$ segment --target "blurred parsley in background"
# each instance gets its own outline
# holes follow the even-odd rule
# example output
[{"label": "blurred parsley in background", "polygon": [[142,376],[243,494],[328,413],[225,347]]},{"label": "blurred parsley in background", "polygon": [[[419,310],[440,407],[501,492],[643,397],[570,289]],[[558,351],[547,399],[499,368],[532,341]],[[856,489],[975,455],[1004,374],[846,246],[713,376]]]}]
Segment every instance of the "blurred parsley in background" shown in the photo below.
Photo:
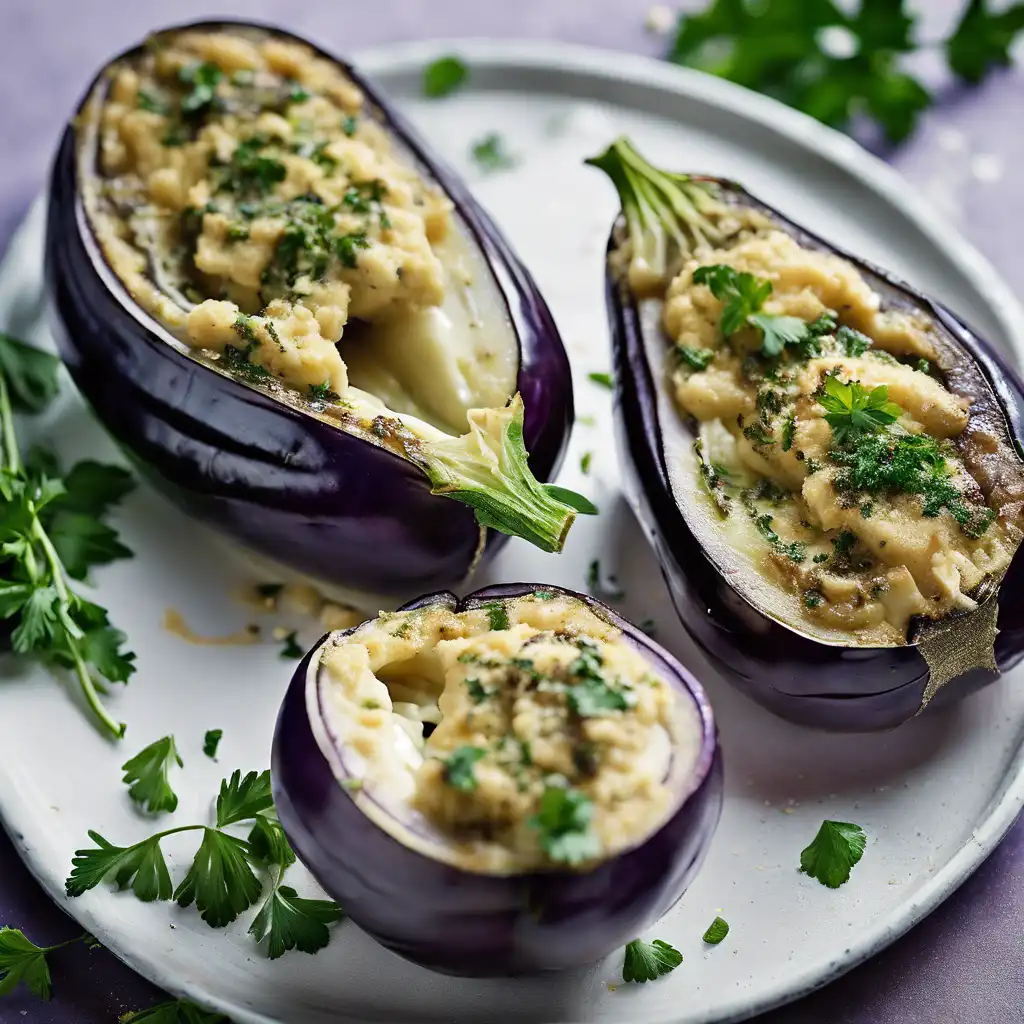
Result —
[{"label": "blurred parsley in background", "polygon": [[[901,68],[900,57],[928,47],[914,37],[915,16],[906,10],[906,0],[859,0],[843,9],[831,0],[713,0],[701,13],[680,13],[675,39],[667,56],[670,61],[711,73],[773,97],[836,128],[848,129],[854,118],[865,117],[876,123],[889,142],[901,142],[913,131],[919,114],[931,104],[933,97],[918,79]],[[1024,27],[1024,3],[1014,3],[996,12],[990,9],[990,0],[971,0],[949,37],[941,43],[950,69],[959,79],[976,85],[994,68],[1011,64],[1009,48]]]}]

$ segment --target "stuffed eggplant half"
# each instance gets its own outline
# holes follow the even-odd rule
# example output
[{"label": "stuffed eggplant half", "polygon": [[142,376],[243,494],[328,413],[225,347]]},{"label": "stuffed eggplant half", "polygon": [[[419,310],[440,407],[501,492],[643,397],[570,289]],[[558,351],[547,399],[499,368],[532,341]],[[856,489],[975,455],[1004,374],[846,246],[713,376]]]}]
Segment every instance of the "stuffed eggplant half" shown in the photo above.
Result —
[{"label": "stuffed eggplant half", "polygon": [[113,60],[94,82],[64,137],[52,173],[47,241],[47,274],[55,332],[72,376],[100,419],[158,486],[183,508],[257,550],[304,572],[368,591],[396,591],[460,580],[505,533],[523,537],[547,550],[559,550],[577,511],[593,511],[585,499],[541,481],[557,471],[573,420],[568,362],[549,311],[524,268],[461,182],[433,158],[404,122],[352,68],[283,31],[220,22],[166,30]]},{"label": "stuffed eggplant half", "polygon": [[435,593],[348,631],[328,634],[306,658],[294,677],[278,720],[273,749],[274,804],[297,855],[360,927],[401,956],[446,973],[487,976],[567,968],[595,961],[633,938],[677,901],[699,866],[717,824],[722,800],[722,774],[712,713],[699,684],[665,651],[598,601],[556,588],[516,584],[480,590],[459,602],[450,592]]},{"label": "stuffed eggplant half", "polygon": [[632,503],[656,549],[681,619],[696,640],[747,693],[786,718],[832,729],[863,730],[896,726],[933,701],[961,697],[1016,662],[1024,649],[1020,558],[1024,472],[1020,444],[1024,396],[1018,375],[951,312],[877,268],[840,251],[780,215],[731,182],[659,171],[623,139],[589,162],[610,175],[624,210],[612,231],[607,260],[607,297],[617,376],[620,444]]}]

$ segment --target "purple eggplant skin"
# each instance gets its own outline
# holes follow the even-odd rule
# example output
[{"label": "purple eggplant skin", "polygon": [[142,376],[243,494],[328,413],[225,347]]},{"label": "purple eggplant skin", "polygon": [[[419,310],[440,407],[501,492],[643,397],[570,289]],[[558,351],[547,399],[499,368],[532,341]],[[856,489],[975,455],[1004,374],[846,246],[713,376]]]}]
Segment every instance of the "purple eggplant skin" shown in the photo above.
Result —
[{"label": "purple eggplant skin", "polygon": [[[799,724],[832,731],[859,732],[891,729],[919,713],[929,679],[929,667],[915,645],[861,649],[817,642],[762,614],[737,593],[704,553],[675,500],[669,480],[658,403],[658,387],[648,359],[636,301],[608,265],[605,288],[615,375],[615,422],[626,495],[659,562],[679,617],[695,642],[737,688],[779,716]],[[1024,381],[1003,356],[951,311],[885,271],[809,233],[733,183],[719,182],[736,199],[767,214],[804,245],[832,251],[857,266],[875,289],[923,311],[941,325],[992,390],[1018,457],[1024,455]],[[1016,665],[1024,654],[1024,559],[1018,551],[1001,585],[995,655],[1001,673]],[[939,707],[959,700],[999,678],[998,673],[977,668],[943,685],[927,707]],[[620,226],[616,224],[609,239],[608,254],[617,249]],[[957,390],[952,372],[946,381]]]},{"label": "purple eggplant skin", "polygon": [[[400,456],[220,374],[190,357],[121,287],[96,242],[81,201],[76,133],[73,118],[58,148],[50,179],[45,264],[50,323],[60,352],[79,391],[143,476],[185,513],[221,531],[256,552],[316,578],[375,593],[410,593],[450,585],[466,578],[479,556],[481,532],[471,508],[432,494],[425,473]],[[219,20],[178,26],[164,31],[229,27],[256,28],[312,46],[319,54],[340,64],[426,173],[448,194],[492,269],[520,344],[517,387],[525,404],[524,438],[532,471],[539,481],[552,480],[562,462],[574,419],[572,384],[568,359],[549,309],[533,280],[497,227],[457,176],[430,151],[400,113],[350,65],[293,34],[269,26]],[[484,553],[493,554],[508,538],[489,529]],[[137,46],[113,58],[111,64],[139,52]],[[102,72],[84,94],[89,97]]]},{"label": "purple eggplant skin", "polygon": [[690,781],[692,787],[668,822],[641,844],[585,872],[559,870],[510,878],[464,871],[412,851],[370,821],[340,784],[318,746],[310,725],[307,691],[325,636],[298,666],[280,712],[273,744],[272,771],[275,805],[289,840],[300,859],[358,926],[392,951],[420,965],[448,974],[483,977],[525,974],[584,966],[622,947],[672,907],[698,870],[718,823],[722,800],[722,764],[711,707],[698,682],[670,655],[639,630],[594,599],[550,586],[511,584],[482,589],[460,600],[447,591],[431,594],[405,605],[401,611],[442,603],[456,611],[541,590],[564,593],[586,602],[595,612],[621,629],[661,676],[694,701],[703,729],[701,751]]}]

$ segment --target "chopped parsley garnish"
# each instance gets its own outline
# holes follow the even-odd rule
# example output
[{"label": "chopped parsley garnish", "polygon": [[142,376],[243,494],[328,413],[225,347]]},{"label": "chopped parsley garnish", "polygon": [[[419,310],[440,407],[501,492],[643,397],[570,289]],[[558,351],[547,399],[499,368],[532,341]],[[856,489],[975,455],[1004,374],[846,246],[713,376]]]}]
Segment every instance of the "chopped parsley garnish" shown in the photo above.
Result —
[{"label": "chopped parsley garnish", "polygon": [[147,90],[140,88],[137,95],[137,104],[138,108],[152,113],[161,114],[166,114],[168,110],[167,104]]},{"label": "chopped parsley garnish", "polygon": [[490,629],[496,631],[505,630],[509,629],[510,622],[507,610],[504,604],[500,601],[493,601],[481,605],[481,610],[485,611],[488,619]]},{"label": "chopped parsley garnish", "polygon": [[182,760],[177,751],[173,735],[168,735],[152,743],[126,762],[121,769],[124,773],[123,782],[129,786],[129,797],[150,813],[172,812],[177,808],[178,798],[169,782],[169,772],[174,765],[183,766]]},{"label": "chopped parsley garnish", "polygon": [[636,938],[625,947],[622,975],[623,981],[629,983],[644,983],[655,980],[671,972],[682,963],[683,957],[675,948],[660,939],[656,939],[649,943]]},{"label": "chopped parsley garnish", "polygon": [[476,788],[477,782],[474,771],[475,764],[486,755],[487,751],[479,747],[464,745],[454,750],[445,761],[444,775],[446,783],[459,791],[470,792]]},{"label": "chopped parsley garnish", "polygon": [[761,352],[765,357],[774,358],[781,355],[786,346],[801,346],[815,339],[817,333],[831,329],[832,321],[824,324],[819,320],[813,326],[798,317],[762,313],[761,309],[773,290],[772,282],[745,272],[740,272],[725,264],[699,266],[693,273],[693,283],[706,285],[715,297],[724,303],[720,323],[721,332],[727,337],[748,326],[759,328],[762,335]]},{"label": "chopped parsley garnish", "polygon": [[847,356],[858,357],[864,354],[873,344],[872,339],[860,332],[842,325],[836,332],[836,340],[843,348]]},{"label": "chopped parsley garnish", "polygon": [[802,596],[802,604],[809,609],[813,609],[821,606],[824,601],[823,595],[817,590],[810,589],[805,591]]},{"label": "chopped parsley garnish", "polygon": [[488,690],[484,687],[478,678],[471,677],[464,680],[467,690],[472,701],[477,704],[482,703],[490,694]]},{"label": "chopped parsley garnish", "polygon": [[570,686],[567,691],[567,700],[574,712],[581,717],[598,717],[613,711],[627,710],[631,705],[626,692],[611,686],[602,679],[588,678],[577,684]]},{"label": "chopped parsley garnish", "polygon": [[470,152],[474,161],[483,171],[491,173],[512,168],[518,164],[518,158],[508,152],[503,136],[497,132],[491,132],[472,144]]},{"label": "chopped parsley garnish", "polygon": [[191,86],[190,91],[182,98],[180,106],[183,114],[190,115],[206,111],[216,103],[216,88],[225,75],[216,64],[205,62],[185,66],[179,69],[178,76],[182,83]]},{"label": "chopped parsley garnish", "polygon": [[337,401],[340,396],[331,389],[329,381],[326,380],[319,384],[311,384],[308,388],[308,394],[311,399],[315,401],[326,402],[332,402]]},{"label": "chopped parsley garnish", "polygon": [[695,370],[700,371],[706,369],[714,357],[715,351],[708,349],[700,349],[677,343],[672,350],[679,362]]},{"label": "chopped parsley garnish", "polygon": [[847,529],[843,529],[838,536],[831,541],[835,557],[840,560],[848,561],[851,555],[857,540],[856,534]]},{"label": "chopped parsley garnish", "polygon": [[835,376],[829,373],[824,379],[822,391],[818,395],[818,403],[827,410],[825,418],[831,427],[836,441],[842,443],[866,433],[876,432],[895,422],[903,411],[900,406],[888,400],[888,386],[880,385],[868,392],[857,380],[847,384],[842,382]]},{"label": "chopped parsley garnish", "polygon": [[714,920],[702,936],[702,941],[708,944],[715,945],[719,944],[728,934],[730,929],[728,923],[721,916],[716,916]]},{"label": "chopped parsley garnish", "polygon": [[370,248],[370,243],[364,233],[350,233],[344,235],[336,236],[333,241],[333,250],[344,267],[351,268],[356,268],[358,259],[357,254],[358,250]]},{"label": "chopped parsley garnish", "polygon": [[769,513],[758,514],[756,508],[751,507],[751,513],[756,527],[761,535],[769,544],[773,550],[796,563],[802,563],[805,559],[806,542],[783,543],[772,524],[775,518]]},{"label": "chopped parsley garnish", "polygon": [[814,839],[800,854],[800,871],[809,875],[830,888],[837,888],[849,879],[852,868],[861,860],[866,844],[866,836],[862,828],[855,824],[825,820]]},{"label": "chopped parsley garnish", "polygon": [[915,369],[919,372],[929,375],[931,374],[932,366],[929,360],[921,358],[916,361]]},{"label": "chopped parsley garnish", "polygon": [[267,195],[274,186],[284,180],[287,174],[285,166],[281,161],[273,157],[262,155],[261,151],[268,145],[268,139],[259,133],[237,144],[227,166],[220,169],[218,190],[232,193],[238,196],[255,197]]},{"label": "chopped parsley garnish", "polygon": [[529,824],[539,832],[539,844],[552,861],[575,865],[598,855],[600,848],[599,840],[590,829],[594,811],[594,804],[584,793],[564,786],[548,785],[542,794],[538,814],[529,820]]},{"label": "chopped parsley garnish", "polygon": [[592,464],[593,452],[586,452],[581,456],[580,463],[580,467],[581,471],[584,475],[588,475]]},{"label": "chopped parsley garnish", "polygon": [[223,729],[213,729],[207,731],[204,736],[203,749],[204,754],[211,759],[215,759],[220,742],[223,736]]},{"label": "chopped parsley garnish", "polygon": [[600,386],[610,390],[614,388],[614,381],[611,373],[601,372],[592,372],[588,374],[588,379],[592,382]]},{"label": "chopped parsley garnish", "polygon": [[466,80],[468,76],[468,68],[459,57],[448,55],[431,62],[424,70],[423,83],[423,94],[430,98],[439,98],[450,94],[459,88]]},{"label": "chopped parsley garnish", "polygon": [[349,115],[342,121],[342,129],[344,134],[348,137],[354,136],[358,126],[357,117]]},{"label": "chopped parsley garnish", "polygon": [[770,431],[766,431],[764,427],[759,423],[756,422],[743,427],[743,435],[755,445],[762,445],[767,446],[774,445],[775,441]]},{"label": "chopped parsley garnish", "polygon": [[874,507],[872,502],[864,502],[859,509],[862,518],[870,518],[873,514]]},{"label": "chopped parsley garnish", "polygon": [[280,658],[297,659],[301,659],[304,655],[304,651],[297,641],[297,630],[290,631],[283,639],[282,647],[279,653]]},{"label": "chopped parsley garnish", "polygon": [[795,417],[791,415],[783,422],[781,436],[781,450],[787,452],[791,450],[793,442],[795,430]]},{"label": "chopped parsley garnish", "polygon": [[311,93],[303,86],[297,82],[292,82],[288,96],[289,103],[301,103],[305,102],[311,98]]}]

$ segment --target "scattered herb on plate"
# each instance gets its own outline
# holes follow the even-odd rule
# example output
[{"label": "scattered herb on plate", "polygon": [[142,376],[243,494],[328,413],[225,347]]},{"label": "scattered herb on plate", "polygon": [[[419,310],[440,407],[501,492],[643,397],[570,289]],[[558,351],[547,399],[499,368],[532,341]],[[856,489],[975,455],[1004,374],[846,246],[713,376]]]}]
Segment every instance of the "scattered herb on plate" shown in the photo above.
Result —
[{"label": "scattered herb on plate", "polygon": [[183,999],[161,1003],[139,1011],[130,1012],[121,1017],[119,1024],[230,1024],[229,1019],[218,1013],[205,1011],[195,1004]]},{"label": "scattered herb on plate", "polygon": [[499,132],[490,132],[485,136],[473,143],[470,150],[472,158],[481,170],[490,173],[513,168],[518,164],[519,159],[507,150],[504,138]]},{"label": "scattered herb on plate", "polygon": [[169,773],[173,766],[183,767],[183,762],[176,748],[174,736],[168,735],[152,743],[122,765],[123,782],[130,786],[129,797],[151,814],[176,811],[179,799],[169,783]]},{"label": "scattered herb on plate", "polygon": [[848,881],[853,867],[861,860],[866,844],[866,835],[860,826],[850,823],[824,820],[814,840],[800,853],[800,871],[809,875],[830,888],[836,888]]},{"label": "scattered herb on plate", "polygon": [[213,729],[207,731],[204,736],[203,747],[204,754],[211,759],[215,759],[220,742],[223,736],[223,729]]},{"label": "scattered herb on plate", "polygon": [[462,60],[455,56],[450,55],[439,58],[431,63],[424,69],[423,84],[423,93],[430,98],[438,98],[446,96],[460,88],[468,78],[468,68]]},{"label": "scattered herb on plate", "polygon": [[716,916],[714,920],[702,936],[702,941],[711,945],[717,945],[728,935],[730,928],[728,923],[721,916]]},{"label": "scattered herb on plate", "polygon": [[304,650],[298,643],[297,639],[298,631],[294,630],[288,632],[282,639],[282,647],[280,651],[280,657],[290,659],[301,659],[304,655]]},{"label": "scattered herb on plate", "polygon": [[107,734],[120,739],[127,727],[110,716],[99,696],[106,683],[125,683],[134,671],[134,654],[122,650],[126,637],[110,624],[106,610],[75,592],[71,581],[83,579],[90,568],[132,555],[102,518],[135,486],[126,470],[93,462],[80,462],[61,478],[56,459],[47,452],[35,452],[24,460],[20,453],[13,412],[39,413],[57,396],[57,358],[0,333],[0,546],[0,617],[14,621],[10,644],[16,654],[30,655],[51,668],[71,670],[89,707]]},{"label": "scattered herb on plate", "polygon": [[585,475],[589,475],[592,463],[593,456],[593,452],[585,452],[580,459],[580,466],[581,472]]},{"label": "scattered herb on plate", "polygon": [[600,386],[610,390],[614,388],[614,381],[612,375],[606,372],[592,372],[588,374],[588,379],[592,382]]},{"label": "scattered herb on plate", "polygon": [[622,976],[624,982],[644,983],[655,980],[673,971],[682,961],[683,957],[675,948],[660,939],[656,939],[649,943],[639,939],[634,939],[625,948]]}]

